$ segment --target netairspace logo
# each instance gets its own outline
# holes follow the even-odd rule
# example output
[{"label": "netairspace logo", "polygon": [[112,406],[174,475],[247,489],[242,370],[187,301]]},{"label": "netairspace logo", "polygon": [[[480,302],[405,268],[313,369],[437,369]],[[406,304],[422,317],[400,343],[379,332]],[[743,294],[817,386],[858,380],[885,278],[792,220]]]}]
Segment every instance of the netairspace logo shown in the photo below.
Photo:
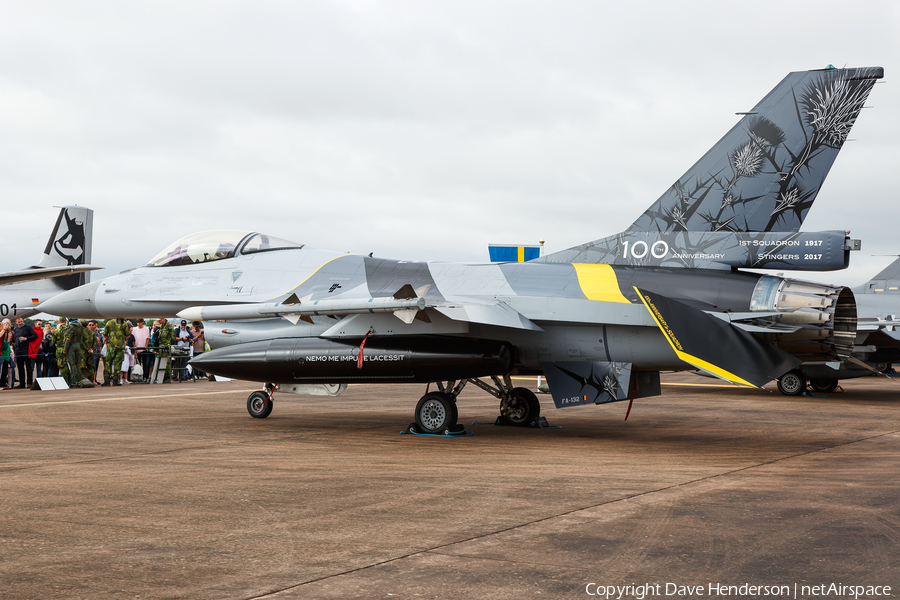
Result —
[{"label": "netairspace logo", "polygon": [[609,586],[592,582],[586,585],[585,591],[588,596],[603,598],[607,600],[642,600],[661,597],[687,598],[696,597],[721,598],[740,597],[762,598],[769,597],[791,598],[795,600],[803,598],[851,598],[855,600],[861,597],[870,598],[891,597],[892,586],[846,585],[842,583],[824,583],[813,585],[800,584],[784,585],[756,585],[747,583],[736,585],[716,583],[685,585],[675,583],[616,585]]}]

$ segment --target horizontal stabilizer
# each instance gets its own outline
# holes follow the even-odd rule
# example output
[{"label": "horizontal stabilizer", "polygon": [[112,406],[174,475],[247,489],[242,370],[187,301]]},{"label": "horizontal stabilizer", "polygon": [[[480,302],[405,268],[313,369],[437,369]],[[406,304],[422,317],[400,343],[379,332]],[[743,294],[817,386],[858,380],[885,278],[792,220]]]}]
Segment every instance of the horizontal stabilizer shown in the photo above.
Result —
[{"label": "horizontal stabilizer", "polygon": [[2,273],[0,273],[0,285],[4,285],[18,282],[38,280],[54,277],[70,275],[103,269],[100,267],[96,267],[89,265],[71,265],[73,266],[42,267]]},{"label": "horizontal stabilizer", "polygon": [[798,366],[802,362],[789,354],[720,319],[680,302],[653,292],[648,292],[634,287],[636,291],[679,358],[705,372],[735,384],[759,387]]}]

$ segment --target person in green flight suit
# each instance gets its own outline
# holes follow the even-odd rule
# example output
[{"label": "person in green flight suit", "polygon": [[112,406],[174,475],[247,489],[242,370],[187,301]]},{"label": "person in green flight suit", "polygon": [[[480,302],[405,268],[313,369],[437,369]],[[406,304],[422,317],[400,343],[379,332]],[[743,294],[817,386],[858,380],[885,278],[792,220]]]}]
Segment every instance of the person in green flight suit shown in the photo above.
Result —
[{"label": "person in green flight suit", "polygon": [[84,328],[81,323],[73,319],[66,329],[64,344],[64,350],[69,372],[69,384],[71,388],[81,387],[82,376],[81,365],[81,347],[84,334]]},{"label": "person in green flight suit", "polygon": [[118,386],[122,384],[120,380],[120,368],[122,364],[124,356],[124,349],[127,339],[131,332],[131,323],[121,318],[106,322],[103,332],[107,345],[107,351],[103,386],[114,385]]},{"label": "person in green flight suit", "polygon": [[158,347],[157,354],[162,359],[166,359],[166,370],[164,382],[170,383],[172,374],[172,363],[170,346],[175,343],[175,331],[171,324],[169,324],[165,318],[159,318],[154,326],[156,341]]},{"label": "person in green flight suit", "polygon": [[59,376],[63,377],[67,382],[69,378],[69,372],[66,354],[65,345],[66,331],[68,326],[66,317],[59,318],[57,327],[52,331],[52,337],[56,350],[56,359],[59,372]]},{"label": "person in green flight suit", "polygon": [[83,376],[90,382],[94,382],[94,364],[92,351],[97,339],[93,331],[87,327],[88,321],[85,319],[80,322],[83,327],[83,333],[81,345],[82,365]]}]

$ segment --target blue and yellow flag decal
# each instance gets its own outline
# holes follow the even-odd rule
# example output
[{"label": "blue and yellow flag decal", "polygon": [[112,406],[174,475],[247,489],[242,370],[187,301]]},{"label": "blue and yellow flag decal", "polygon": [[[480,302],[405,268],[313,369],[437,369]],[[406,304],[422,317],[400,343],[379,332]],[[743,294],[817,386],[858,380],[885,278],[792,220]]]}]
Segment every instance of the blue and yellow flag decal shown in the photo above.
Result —
[{"label": "blue and yellow flag decal", "polygon": [[532,245],[489,245],[488,248],[491,262],[527,262],[535,259],[540,256],[540,246]]}]

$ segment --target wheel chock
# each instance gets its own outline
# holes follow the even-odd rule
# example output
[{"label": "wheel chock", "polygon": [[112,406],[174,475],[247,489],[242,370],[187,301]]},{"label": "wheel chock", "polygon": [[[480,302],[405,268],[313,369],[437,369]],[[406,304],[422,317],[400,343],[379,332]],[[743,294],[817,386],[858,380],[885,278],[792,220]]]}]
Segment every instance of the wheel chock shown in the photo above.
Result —
[{"label": "wheel chock", "polygon": [[400,432],[400,434],[409,433],[415,435],[445,438],[452,437],[464,437],[474,435],[474,432],[467,432],[465,426],[457,424],[449,427],[439,434],[434,434],[419,432],[416,427],[416,423],[410,423],[410,425],[404,430]]},{"label": "wheel chock", "polygon": [[[541,416],[536,419],[529,422],[525,427],[545,429],[562,429],[562,426],[550,426],[545,417]],[[500,414],[494,422],[472,422],[472,425],[487,425],[510,426],[516,426],[516,424],[511,421],[506,417]]]}]

